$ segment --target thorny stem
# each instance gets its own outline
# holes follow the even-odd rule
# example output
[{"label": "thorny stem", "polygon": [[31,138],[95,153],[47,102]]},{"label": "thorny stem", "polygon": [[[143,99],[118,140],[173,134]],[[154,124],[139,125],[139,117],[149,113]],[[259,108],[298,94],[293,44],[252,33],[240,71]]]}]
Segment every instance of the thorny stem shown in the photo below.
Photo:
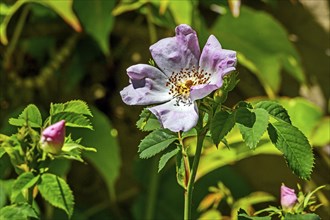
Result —
[{"label": "thorny stem", "polygon": [[184,216],[184,220],[190,220],[191,218],[191,211],[192,201],[192,197],[195,181],[196,176],[200,158],[203,145],[203,142],[206,134],[205,130],[201,130],[203,131],[199,131],[197,137],[197,143],[196,150],[194,158],[192,167],[190,171],[190,175],[187,187],[187,189],[185,192],[185,197]]}]

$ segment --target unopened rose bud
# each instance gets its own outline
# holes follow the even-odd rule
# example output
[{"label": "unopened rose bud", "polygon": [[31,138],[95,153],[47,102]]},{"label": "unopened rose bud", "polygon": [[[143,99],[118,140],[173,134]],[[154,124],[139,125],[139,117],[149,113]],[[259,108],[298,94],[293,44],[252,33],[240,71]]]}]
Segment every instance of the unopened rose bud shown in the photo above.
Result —
[{"label": "unopened rose bud", "polygon": [[41,148],[46,152],[53,153],[51,154],[56,154],[60,153],[64,143],[65,137],[65,120],[62,120],[58,122],[52,125],[51,125],[42,131],[40,143],[41,143]]},{"label": "unopened rose bud", "polygon": [[283,209],[291,209],[295,204],[297,200],[297,197],[295,193],[294,189],[289,188],[287,187],[283,184],[281,187],[281,205]]}]

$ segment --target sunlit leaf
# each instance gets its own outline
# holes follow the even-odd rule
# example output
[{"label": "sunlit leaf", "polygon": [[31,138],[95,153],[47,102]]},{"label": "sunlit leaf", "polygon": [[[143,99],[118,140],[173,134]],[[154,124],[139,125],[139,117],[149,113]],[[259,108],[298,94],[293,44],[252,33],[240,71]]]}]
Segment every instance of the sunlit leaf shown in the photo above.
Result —
[{"label": "sunlit leaf", "polygon": [[86,117],[80,114],[72,112],[61,112],[51,116],[52,124],[57,122],[61,120],[65,120],[66,122],[66,126],[71,127],[76,127],[87,128],[92,130],[93,128],[89,119]]},{"label": "sunlit leaf", "polygon": [[192,18],[192,11],[193,7],[192,6],[192,2],[189,0],[182,0],[180,1],[170,1],[168,6],[172,12],[173,15],[176,23],[179,25],[180,24],[191,24]]},{"label": "sunlit leaf", "polygon": [[257,108],[261,108],[266,110],[270,115],[274,117],[278,120],[281,120],[291,124],[290,116],[288,115],[287,111],[284,107],[277,103],[273,101],[260,101],[262,102],[258,102],[255,106]]},{"label": "sunlit leaf", "polygon": [[330,117],[326,117],[320,121],[316,126],[311,135],[311,141],[313,145],[320,146],[324,146],[330,143]]},{"label": "sunlit leaf", "polygon": [[317,125],[321,120],[323,115],[322,111],[318,106],[303,98],[300,97],[291,99],[287,98],[283,98],[279,100],[279,102],[288,112],[293,125],[297,127],[308,137],[310,137],[313,131]]},{"label": "sunlit leaf", "polygon": [[39,217],[35,210],[34,210],[32,206],[27,203],[22,203],[24,204],[15,204],[8,206],[6,206],[0,209],[0,219],[6,220],[17,219],[25,219],[34,218],[39,219]]},{"label": "sunlit leaf", "polygon": [[64,112],[71,112],[79,114],[87,115],[92,116],[92,114],[86,102],[85,102],[81,100],[72,100],[65,103],[59,103],[51,104],[50,113],[50,115],[53,115],[57,113]]},{"label": "sunlit leaf", "polygon": [[283,153],[286,160],[289,166],[294,173],[303,179],[309,179],[312,171],[314,160],[312,149],[306,137],[300,130],[293,126],[287,123],[283,122],[276,122],[269,125],[268,129],[268,133],[271,140],[274,145]]}]

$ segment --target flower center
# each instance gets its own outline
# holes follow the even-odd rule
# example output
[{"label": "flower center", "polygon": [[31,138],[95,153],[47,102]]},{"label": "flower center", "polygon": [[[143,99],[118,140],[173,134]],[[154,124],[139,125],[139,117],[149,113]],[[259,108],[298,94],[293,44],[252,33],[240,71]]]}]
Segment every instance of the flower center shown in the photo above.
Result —
[{"label": "flower center", "polygon": [[194,67],[190,68],[181,69],[180,72],[172,72],[172,73],[168,80],[166,84],[166,86],[170,88],[169,94],[176,98],[177,103],[175,104],[179,106],[180,104],[181,103],[185,105],[191,105],[192,103],[190,96],[191,87],[194,86],[203,84],[207,84],[209,82],[210,76],[211,74],[206,72],[198,67],[197,68],[193,66]]}]

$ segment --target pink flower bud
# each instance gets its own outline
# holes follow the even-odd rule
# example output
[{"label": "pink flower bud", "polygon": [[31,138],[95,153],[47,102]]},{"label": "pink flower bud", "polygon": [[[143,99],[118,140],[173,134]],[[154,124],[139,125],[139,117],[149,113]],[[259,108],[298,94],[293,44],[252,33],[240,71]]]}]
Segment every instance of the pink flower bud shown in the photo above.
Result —
[{"label": "pink flower bud", "polygon": [[53,154],[57,154],[60,153],[64,143],[65,135],[65,120],[61,120],[61,121],[49,126],[42,131],[40,143],[41,143],[41,147],[45,152],[49,152]]},{"label": "pink flower bud", "polygon": [[295,204],[297,200],[297,197],[295,193],[294,189],[289,188],[287,187],[283,184],[281,187],[281,205],[283,209],[291,209]]}]

